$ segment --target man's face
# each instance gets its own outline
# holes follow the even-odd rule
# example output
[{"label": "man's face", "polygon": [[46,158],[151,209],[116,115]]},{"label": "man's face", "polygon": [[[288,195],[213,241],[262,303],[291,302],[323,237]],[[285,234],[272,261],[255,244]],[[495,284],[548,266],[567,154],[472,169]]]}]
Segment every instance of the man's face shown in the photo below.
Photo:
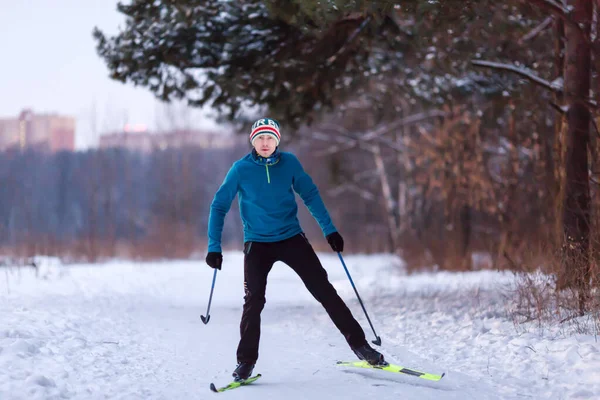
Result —
[{"label": "man's face", "polygon": [[272,135],[268,134],[261,134],[253,141],[253,145],[255,149],[259,155],[266,158],[270,156],[275,150],[277,146],[276,140]]}]

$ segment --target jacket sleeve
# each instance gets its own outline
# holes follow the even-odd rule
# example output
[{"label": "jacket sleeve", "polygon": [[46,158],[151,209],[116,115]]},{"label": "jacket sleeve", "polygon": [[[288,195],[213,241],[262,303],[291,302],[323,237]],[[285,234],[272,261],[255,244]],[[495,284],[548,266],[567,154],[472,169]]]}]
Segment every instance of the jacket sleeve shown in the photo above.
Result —
[{"label": "jacket sleeve", "polygon": [[208,227],[208,252],[222,252],[221,241],[222,232],[226,215],[230,209],[232,202],[238,191],[238,186],[239,182],[235,163],[228,172],[223,182],[215,195],[210,207]]},{"label": "jacket sleeve", "polygon": [[304,203],[321,228],[325,236],[329,235],[337,230],[332,222],[329,214],[321,197],[318,189],[312,179],[304,169],[302,165],[296,156],[291,155],[294,164],[293,187],[295,191],[302,199]]}]

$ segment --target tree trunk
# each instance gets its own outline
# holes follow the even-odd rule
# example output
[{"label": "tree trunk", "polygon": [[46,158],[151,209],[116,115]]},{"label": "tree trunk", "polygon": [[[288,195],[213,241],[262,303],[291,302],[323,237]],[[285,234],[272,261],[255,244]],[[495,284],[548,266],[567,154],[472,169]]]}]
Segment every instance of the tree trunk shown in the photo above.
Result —
[{"label": "tree trunk", "polygon": [[[564,180],[564,152],[566,131],[565,130],[565,119],[563,115],[557,115],[556,122],[554,126],[554,136],[553,140],[546,140],[546,157],[547,185],[549,196],[553,204],[553,210],[562,210],[562,199]],[[564,21],[560,18],[555,18],[554,26],[555,36],[554,52],[555,64],[555,77],[565,77],[565,34]],[[554,226],[553,245],[562,242],[562,221],[557,211],[555,215],[557,221]],[[564,101],[563,93],[556,91],[554,95],[555,104],[562,105]]]},{"label": "tree trunk", "polygon": [[467,202],[461,206],[459,213],[460,239],[460,256],[463,264],[461,269],[469,271],[473,269],[472,260],[470,249],[472,228],[472,211],[471,207]]},{"label": "tree trunk", "polygon": [[[408,185],[407,180],[411,173],[410,167],[410,163],[406,154],[402,152],[398,152],[396,159],[397,165],[397,169],[400,173],[398,185],[397,202],[397,209],[399,229],[399,235],[401,236],[406,230],[408,225],[409,225],[407,220],[408,214],[407,204],[408,200]],[[399,149],[403,144],[403,138],[407,137],[410,133],[410,127],[406,124],[402,126],[401,130],[393,130],[394,140]],[[401,118],[404,119],[407,117],[407,113],[408,105],[406,101],[402,101]]]},{"label": "tree trunk", "polygon": [[565,60],[565,100],[568,107],[567,118],[568,125],[565,154],[565,182],[562,213],[563,233],[563,250],[562,283],[579,290],[579,310],[582,315],[585,310],[585,305],[590,268],[589,248],[590,214],[590,194],[588,168],[588,151],[590,120],[590,114],[586,104],[591,86],[591,53],[589,44],[591,19],[593,9],[591,0],[573,0],[569,2],[573,7],[573,18],[582,28],[580,32],[567,24],[565,28],[566,45]]},{"label": "tree trunk", "polygon": [[400,248],[399,238],[400,240],[400,229],[396,212],[397,208],[395,204],[391,188],[385,167],[385,164],[381,153],[381,149],[379,145],[373,145],[372,151],[378,175],[379,176],[387,214],[388,218],[388,226],[392,243],[394,248],[394,252],[398,252]]},{"label": "tree trunk", "polygon": [[511,101],[508,107],[508,137],[510,144],[509,156],[507,164],[507,174],[506,178],[507,186],[502,202],[505,206],[500,210],[501,238],[498,250],[498,258],[501,259],[506,255],[510,255],[511,251],[517,251],[512,247],[513,237],[513,231],[515,228],[514,218],[516,214],[516,210],[515,199],[518,188],[520,167],[519,152],[519,144],[516,125],[517,119],[515,115],[516,111],[514,105]]}]

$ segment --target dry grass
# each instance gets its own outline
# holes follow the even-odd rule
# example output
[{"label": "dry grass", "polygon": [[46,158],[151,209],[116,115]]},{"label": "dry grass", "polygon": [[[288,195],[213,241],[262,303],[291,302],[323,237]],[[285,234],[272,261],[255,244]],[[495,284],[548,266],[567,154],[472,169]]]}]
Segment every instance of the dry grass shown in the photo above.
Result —
[{"label": "dry grass", "polygon": [[[514,324],[517,330],[533,321],[541,329],[550,326],[560,326],[565,336],[574,333],[599,335],[600,331],[600,291],[592,286],[587,286],[585,296],[585,312],[581,312],[581,305],[582,294],[580,288],[576,284],[565,285],[561,278],[565,264],[561,259],[558,252],[540,248],[537,252],[530,252],[520,257],[520,263],[511,261],[516,278],[513,287],[507,289],[505,293],[512,306],[510,312]],[[575,267],[576,271],[570,272],[571,275],[576,276],[580,267]],[[568,280],[574,283],[579,280],[574,277]]]},{"label": "dry grass", "polygon": [[60,241],[52,237],[45,237],[41,236],[22,238],[17,244],[0,249],[0,255],[15,260],[26,260],[38,255],[58,257],[65,263],[95,263],[117,258],[124,259],[148,261],[166,259],[187,259],[205,251],[206,245],[206,240],[197,236],[193,227],[188,224],[173,224],[157,221],[152,227],[148,235],[140,239],[118,240],[111,238],[100,238],[89,235],[76,240]]}]

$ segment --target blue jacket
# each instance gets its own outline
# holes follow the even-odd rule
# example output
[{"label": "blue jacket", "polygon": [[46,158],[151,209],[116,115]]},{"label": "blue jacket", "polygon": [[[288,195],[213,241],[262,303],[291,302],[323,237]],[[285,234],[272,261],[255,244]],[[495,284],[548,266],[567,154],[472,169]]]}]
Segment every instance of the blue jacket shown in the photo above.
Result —
[{"label": "blue jacket", "polygon": [[297,215],[297,205],[294,192],[298,193],[312,215],[319,224],[325,236],[336,231],[318,190],[311,178],[304,170],[298,158],[294,154],[277,150],[268,158],[263,158],[254,151],[234,163],[214,197],[210,210],[208,229],[208,252],[221,252],[221,237],[225,217],[237,193],[238,201],[244,232],[244,241],[273,242],[286,239],[302,232]]}]

